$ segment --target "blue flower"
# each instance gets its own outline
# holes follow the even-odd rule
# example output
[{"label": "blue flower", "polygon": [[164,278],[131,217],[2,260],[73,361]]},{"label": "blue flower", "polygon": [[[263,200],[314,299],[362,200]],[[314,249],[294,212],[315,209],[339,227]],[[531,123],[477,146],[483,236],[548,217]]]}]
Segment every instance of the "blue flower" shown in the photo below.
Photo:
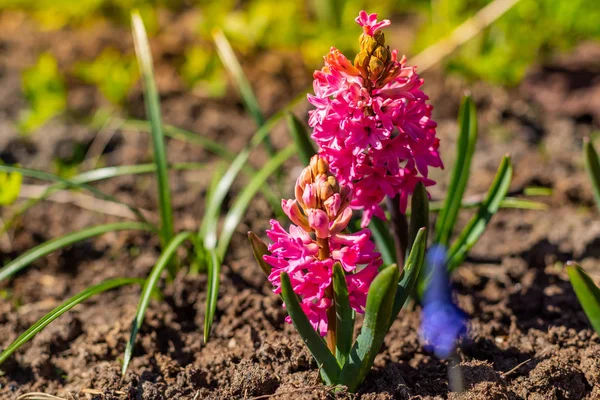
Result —
[{"label": "blue flower", "polygon": [[423,299],[422,321],[420,328],[420,336],[426,350],[433,351],[438,358],[447,358],[454,352],[457,340],[467,332],[467,315],[453,302],[452,290],[446,265],[446,251],[443,246],[435,245],[428,252],[425,263],[427,273],[426,276],[431,279],[426,288]]}]

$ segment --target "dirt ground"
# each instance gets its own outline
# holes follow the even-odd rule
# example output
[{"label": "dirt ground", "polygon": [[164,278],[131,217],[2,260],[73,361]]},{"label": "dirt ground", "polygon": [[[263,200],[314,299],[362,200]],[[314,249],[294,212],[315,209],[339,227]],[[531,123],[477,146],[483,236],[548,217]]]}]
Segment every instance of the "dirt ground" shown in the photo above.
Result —
[{"label": "dirt ground", "polygon": [[[459,349],[467,390],[462,397],[448,392],[447,363],[425,352],[418,342],[419,309],[403,310],[387,336],[375,366],[356,395],[334,392],[320,384],[316,365],[292,327],[284,322],[286,314],[253,259],[243,233],[250,229],[263,234],[272,213],[263,198],[254,199],[226,257],[213,332],[208,344],[202,342],[206,276],[179,275],[173,285],[164,288],[165,302],[152,301],[141,329],[128,374],[121,379],[120,363],[139,296],[139,287],[120,288],[87,301],[51,324],[2,366],[0,399],[14,399],[27,392],[43,392],[67,399],[244,399],[256,398],[339,399],[600,399],[600,337],[592,330],[560,265],[574,258],[600,282],[600,220],[580,158],[582,139],[600,126],[600,45],[584,43],[574,51],[532,68],[518,88],[505,89],[469,82],[431,70],[424,75],[438,124],[446,170],[436,175],[440,183],[432,191],[433,198],[441,198],[453,159],[457,112],[461,93],[470,89],[478,106],[480,135],[467,194],[485,193],[503,154],[511,153],[516,168],[512,189],[535,185],[553,188],[553,196],[539,199],[550,205],[549,211],[501,210],[454,278],[460,305],[471,317],[469,333]],[[33,62],[34,51],[51,49],[65,69],[77,59],[95,56],[105,46],[133,48],[126,29],[91,27],[85,36],[66,31],[40,33],[26,20],[0,20],[0,128],[0,157],[6,161],[49,170],[56,155],[69,155],[77,145],[89,146],[96,133],[81,120],[103,101],[95,89],[75,81],[68,97],[70,115],[53,121],[30,137],[18,136],[14,125],[25,102],[20,93],[20,70]],[[44,258],[2,287],[7,293],[0,301],[0,348],[5,347],[29,326],[64,299],[97,282],[116,276],[146,277],[158,255],[158,240],[140,232],[111,233]],[[153,42],[165,121],[220,141],[236,152],[256,130],[233,89],[225,99],[209,100],[190,93],[174,73],[182,48],[194,38],[183,22],[178,36],[162,31]],[[31,209],[11,235],[12,241],[0,240],[0,258],[9,260],[35,245],[84,226],[115,220],[72,205],[44,202]],[[242,60],[264,110],[270,115],[310,84],[310,75],[296,54],[259,54]],[[169,160],[206,162],[206,170],[171,174],[177,229],[196,229],[204,210],[203,198],[217,159],[198,147],[172,140],[168,144]],[[133,164],[151,160],[147,133],[116,129],[103,157],[104,165]],[[150,177],[121,177],[97,184],[99,188],[155,213],[155,187]],[[143,118],[141,93],[138,88],[128,101],[127,115]],[[287,190],[291,191],[299,160],[292,159],[283,171]],[[272,131],[273,142],[281,149],[290,139],[282,125]],[[266,158],[259,151],[251,160],[258,165]],[[297,108],[297,115],[306,118],[307,104]],[[468,220],[469,211],[461,213],[460,226]],[[242,178],[233,189],[244,187]]]}]

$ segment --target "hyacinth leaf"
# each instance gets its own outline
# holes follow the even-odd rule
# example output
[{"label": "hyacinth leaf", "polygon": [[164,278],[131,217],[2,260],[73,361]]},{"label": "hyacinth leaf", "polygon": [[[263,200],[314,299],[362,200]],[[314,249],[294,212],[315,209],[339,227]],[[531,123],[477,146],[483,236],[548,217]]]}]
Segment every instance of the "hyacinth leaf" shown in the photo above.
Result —
[{"label": "hyacinth leaf", "polygon": [[170,262],[177,249],[187,240],[191,237],[192,232],[181,232],[174,237],[165,247],[148,277],[145,281],[137,308],[135,317],[132,323],[132,327],[130,337],[126,347],[122,367],[122,374],[124,375],[127,369],[131,359],[137,334],[142,325],[146,310],[149,304],[151,295],[159,281],[162,273]]},{"label": "hyacinth leaf", "polygon": [[272,268],[269,264],[265,262],[263,257],[266,255],[270,255],[270,253],[267,246],[257,235],[250,231],[248,234],[248,238],[251,244],[252,249],[254,257],[263,272],[267,277],[270,275]]},{"label": "hyacinth leaf", "polygon": [[[233,78],[248,111],[256,122],[257,126],[262,127],[265,123],[265,118],[261,110],[255,95],[249,82],[227,38],[221,30],[215,29],[212,34],[216,46],[217,52],[223,64],[228,72]],[[274,149],[267,134],[263,139],[264,145],[270,155],[274,155]]]},{"label": "hyacinth leaf", "polygon": [[416,186],[411,198],[411,210],[409,227],[408,252],[410,254],[414,242],[420,229],[429,227],[429,200],[427,191],[423,183],[419,182]]},{"label": "hyacinth leaf", "polygon": [[414,293],[421,274],[427,245],[427,228],[421,228],[417,233],[415,240],[403,269],[395,296],[390,324],[391,325],[410,296]]},{"label": "hyacinth leaf", "polygon": [[451,247],[449,253],[448,267],[451,272],[461,264],[468,252],[475,244],[484,232],[490,220],[499,208],[509,189],[512,178],[513,170],[511,160],[509,156],[504,156],[501,162],[493,182],[489,190],[486,198],[479,208],[477,212],[465,227]]},{"label": "hyacinth leaf", "polygon": [[85,240],[105,233],[126,230],[156,231],[155,227],[149,224],[137,222],[119,222],[99,225],[73,232],[58,238],[47,241],[27,251],[5,265],[0,271],[0,282],[14,275],[35,261],[57,250]]},{"label": "hyacinth leaf", "polygon": [[296,144],[298,151],[299,158],[303,165],[309,165],[311,157],[317,153],[309,132],[305,125],[292,113],[288,112],[286,115],[286,120],[288,128]]},{"label": "hyacinth leaf", "polygon": [[[154,161],[156,165],[156,173],[160,214],[161,218],[161,236],[162,244],[166,245],[174,235],[174,229],[167,163],[166,148],[162,125],[159,95],[154,77],[153,62],[147,35],[142,18],[137,11],[132,13],[132,28],[135,50],[142,78],[144,98],[147,114],[150,122]],[[171,277],[175,275],[175,262],[169,266]]]},{"label": "hyacinth leaf", "polygon": [[578,299],[594,330],[600,334],[600,290],[586,272],[577,264],[573,262],[568,262],[566,268],[567,272],[572,285]]},{"label": "hyacinth leaf", "polygon": [[457,154],[448,189],[444,205],[438,216],[435,229],[435,237],[434,242],[447,246],[452,235],[458,214],[469,177],[472,157],[474,152],[477,139],[477,119],[475,106],[471,96],[468,95],[463,98],[459,113],[459,134],[457,144]]},{"label": "hyacinth leaf", "polygon": [[22,175],[18,173],[6,173],[2,172],[4,173],[0,173],[0,206],[11,205],[18,198],[20,191],[22,180]]},{"label": "hyacinth leaf", "polygon": [[221,261],[220,261],[215,249],[207,249],[208,261],[208,274],[207,295],[205,315],[204,326],[204,333],[203,337],[205,344],[208,340],[216,310],[220,279]]},{"label": "hyacinth leaf", "polygon": [[281,283],[282,295],[286,308],[295,328],[313,356],[320,368],[322,377],[326,385],[337,384],[340,373],[340,367],[335,357],[329,350],[323,339],[319,335],[313,328],[301,307],[299,300],[293,290],[290,279],[287,273],[281,272]]},{"label": "hyacinth leaf", "polygon": [[123,286],[133,284],[143,284],[145,280],[134,278],[115,278],[87,288],[58,306],[40,319],[29,328],[7,347],[4,350],[0,355],[0,365],[10,357],[13,353],[30,340],[52,322],[71,309],[89,298],[100,293]]},{"label": "hyacinth leaf", "polygon": [[349,392],[354,392],[370,370],[377,354],[380,349],[390,324],[400,271],[396,265],[390,265],[381,271],[372,282],[368,292],[363,325],[360,333],[340,374],[338,383],[348,387]]},{"label": "hyacinth leaf", "polygon": [[394,198],[386,198],[386,201],[390,216],[390,225],[392,229],[392,235],[394,242],[395,252],[397,257],[394,263],[402,266],[404,263],[408,248],[409,236],[408,230],[409,230],[408,222],[405,214],[400,211],[400,199],[398,195]]},{"label": "hyacinth leaf", "polygon": [[112,202],[119,205],[127,207],[139,220],[147,223],[148,222],[139,209],[121,201],[112,196],[101,191],[92,186],[83,183],[79,183],[72,180],[63,178],[46,172],[14,166],[9,166],[0,164],[0,172],[6,172],[15,173],[15,172],[28,177],[53,182],[57,182],[71,189],[78,189],[87,191],[96,197],[109,202]]},{"label": "hyacinth leaf", "polygon": [[[99,168],[84,172],[73,177],[70,180],[75,183],[89,183],[121,176],[151,173],[156,171],[156,164],[146,163],[148,164],[126,165],[105,167]],[[6,221],[0,230],[0,234],[8,230],[20,216],[21,216],[29,209],[40,202],[46,199],[54,193],[66,187],[65,185],[59,183],[48,186],[38,197],[30,198],[11,215],[10,219]],[[206,168],[204,163],[177,163],[169,166],[169,169],[180,171],[181,170],[193,170]]]},{"label": "hyacinth leaf", "polygon": [[397,258],[394,238],[393,237],[386,223],[377,217],[373,217],[369,225],[379,252],[381,253],[384,264],[388,265],[396,263]]},{"label": "hyacinth leaf", "polygon": [[333,285],[335,298],[336,316],[336,329],[337,333],[336,346],[336,357],[340,365],[344,365],[347,359],[351,349],[353,340],[354,324],[354,313],[350,305],[349,299],[349,295],[344,271],[340,263],[335,263],[333,269]]},{"label": "hyacinth leaf", "polygon": [[588,138],[586,138],[584,142],[584,153],[585,167],[591,181],[595,200],[598,207],[600,210],[600,161],[597,152]]},{"label": "hyacinth leaf", "polygon": [[274,173],[279,170],[285,161],[286,161],[296,153],[295,145],[291,144],[270,158],[238,195],[224,220],[223,227],[218,242],[217,253],[220,259],[224,258],[233,234],[244,215],[250,203],[260,188],[264,186],[268,178]]}]

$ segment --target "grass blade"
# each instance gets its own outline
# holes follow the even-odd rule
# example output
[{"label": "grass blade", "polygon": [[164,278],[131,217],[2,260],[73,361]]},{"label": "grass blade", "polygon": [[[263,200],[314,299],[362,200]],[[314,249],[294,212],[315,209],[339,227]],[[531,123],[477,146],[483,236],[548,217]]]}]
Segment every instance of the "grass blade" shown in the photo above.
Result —
[{"label": "grass blade", "polygon": [[[536,201],[513,197],[505,197],[500,204],[500,208],[510,208],[526,210],[535,210],[542,211],[548,209],[548,205],[544,203]],[[483,203],[485,199],[479,199],[475,200],[466,200],[462,202],[461,209],[471,209],[480,207]],[[430,212],[439,212],[443,207],[443,201],[430,202]]]},{"label": "grass blade", "polygon": [[598,155],[589,138],[586,138],[584,142],[584,153],[585,167],[591,181],[595,200],[598,207],[600,210],[600,161]]},{"label": "grass blade", "polygon": [[[112,178],[127,175],[134,175],[156,172],[156,164],[147,164],[127,165],[106,167],[90,170],[77,175],[70,179],[73,183],[89,183]],[[65,188],[65,185],[58,183],[49,186],[40,196],[29,199],[22,205],[11,215],[10,219],[5,222],[0,230],[0,234],[6,232],[14,223],[22,215],[29,209],[40,202],[46,199],[54,193]],[[170,169],[179,170],[191,170],[204,168],[206,164],[198,163],[178,163],[169,166]]]},{"label": "grass blade", "polygon": [[124,375],[131,359],[136,336],[143,322],[144,316],[150,300],[151,295],[157,284],[163,271],[167,266],[178,248],[188,239],[192,236],[192,232],[183,232],[176,235],[165,247],[147,279],[146,280],[142,290],[135,317],[132,324],[131,334],[125,350],[122,369],[122,374]]},{"label": "grass blade", "polygon": [[[255,121],[258,127],[265,125],[265,118],[261,111],[256,97],[228,40],[221,30],[217,29],[213,31],[213,39],[216,45],[217,52],[223,64],[234,80],[237,87],[241,95],[247,109]],[[270,155],[274,155],[274,149],[267,134],[263,139],[264,145]]]},{"label": "grass blade", "polygon": [[[411,204],[411,210],[409,228],[409,238],[407,252],[410,254],[413,244],[421,228],[426,228],[428,233],[429,223],[429,203],[428,194],[425,187],[422,182],[419,182],[416,187],[412,195]],[[427,235],[424,240],[427,241]]]},{"label": "grass blade", "polygon": [[369,226],[373,235],[378,250],[381,254],[385,265],[388,265],[396,263],[397,259],[395,244],[394,239],[386,223],[377,217],[373,217]]},{"label": "grass blade", "polygon": [[467,184],[469,176],[472,157],[474,152],[477,139],[477,119],[475,106],[471,97],[467,95],[463,99],[460,109],[459,116],[459,127],[460,131],[457,143],[457,154],[448,189],[444,206],[440,211],[436,224],[435,234],[435,238],[434,242],[447,246],[453,231],[458,213]]},{"label": "grass blade", "polygon": [[485,199],[478,211],[463,230],[450,249],[449,256],[448,267],[451,272],[463,261],[467,254],[484,232],[487,225],[492,217],[498,210],[502,201],[505,197],[511,183],[513,170],[511,160],[509,156],[504,156],[498,169],[497,173]]},{"label": "grass blade", "polygon": [[220,259],[224,258],[232,236],[236,228],[240,222],[250,202],[269,177],[279,169],[285,161],[295,154],[296,150],[295,146],[292,144],[283,149],[267,162],[258,172],[254,177],[244,188],[237,197],[232,206],[224,221],[223,227],[218,243],[217,253]]},{"label": "grass blade", "polygon": [[109,232],[125,230],[133,230],[156,231],[155,227],[149,224],[137,222],[119,222],[100,225],[95,226],[71,233],[55,239],[47,241],[27,251],[5,265],[0,271],[0,282],[15,274],[33,262],[59,249],[90,238]]},{"label": "grass blade", "polygon": [[600,334],[600,288],[597,287],[593,281],[580,266],[573,262],[568,262],[566,268],[568,275],[574,290],[580,303],[592,326],[597,333]]},{"label": "grass blade", "polygon": [[323,340],[313,328],[301,307],[300,303],[291,285],[290,279],[287,273],[281,272],[281,279],[282,296],[287,310],[297,331],[318,364],[325,384],[330,385],[338,383],[337,379],[340,373],[340,367],[334,356],[329,350]]},{"label": "grass blade", "polygon": [[286,120],[288,128],[295,142],[302,165],[309,165],[311,157],[317,153],[309,132],[304,124],[293,114],[288,112],[286,115]]},{"label": "grass blade", "polygon": [[79,183],[42,171],[13,166],[9,166],[0,164],[0,172],[17,172],[27,177],[54,182],[58,182],[68,188],[85,190],[97,197],[101,199],[127,207],[130,211],[136,215],[140,221],[148,222],[139,209],[138,209],[119,200],[114,197],[99,190],[92,186],[83,183]]},{"label": "grass blade", "polygon": [[373,281],[369,289],[363,325],[360,333],[351,351],[350,355],[339,376],[339,383],[348,387],[349,392],[354,392],[370,370],[376,356],[380,349],[390,324],[390,320],[399,277],[399,268],[393,263],[381,271]]},{"label": "grass blade", "polygon": [[[135,48],[143,84],[146,109],[150,121],[154,155],[154,162],[156,165],[156,173],[158,184],[158,194],[161,219],[161,238],[164,246],[172,239],[174,233],[171,198],[168,176],[167,160],[164,136],[162,126],[160,104],[158,93],[154,77],[153,64],[147,34],[141,17],[138,12],[132,12],[132,29]],[[175,271],[171,270],[171,276],[175,275]]]},{"label": "grass blade", "polygon": [[39,320],[23,333],[0,354],[0,365],[17,350],[23,345],[33,338],[35,335],[41,331],[53,321],[69,310],[92,296],[122,286],[132,284],[142,284],[144,280],[135,278],[118,278],[111,279],[90,287],[72,297],[54,309]]},{"label": "grass blade", "polygon": [[336,317],[337,340],[336,345],[336,357],[340,365],[344,365],[352,347],[354,327],[354,312],[350,306],[348,290],[344,271],[339,263],[335,263],[333,269],[333,285],[335,297]]},{"label": "grass blade", "polygon": [[421,228],[418,232],[402,272],[394,301],[392,316],[390,320],[391,325],[406,302],[409,296],[414,296],[418,284],[423,274],[422,268],[425,256],[427,244],[427,228]]},{"label": "grass blade", "polygon": [[213,247],[212,249],[207,249],[208,259],[208,271],[207,294],[204,327],[204,334],[203,338],[205,343],[207,342],[216,310],[220,279],[221,262],[216,251]]}]

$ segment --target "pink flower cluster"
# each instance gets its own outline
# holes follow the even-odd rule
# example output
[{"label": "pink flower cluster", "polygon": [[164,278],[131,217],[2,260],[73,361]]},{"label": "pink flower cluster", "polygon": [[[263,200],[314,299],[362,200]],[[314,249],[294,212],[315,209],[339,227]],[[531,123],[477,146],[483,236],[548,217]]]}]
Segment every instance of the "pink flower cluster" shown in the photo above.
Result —
[{"label": "pink flower cluster", "polygon": [[398,60],[397,51],[391,51],[385,44],[385,38],[380,29],[390,24],[389,20],[377,21],[377,15],[361,11],[356,21],[365,31],[360,38],[361,50],[352,64],[340,51],[332,47],[325,60],[323,69],[314,73],[314,95],[308,95],[309,100],[316,108],[310,112],[309,124],[313,129],[312,138],[319,144],[320,155],[328,161],[333,172],[341,184],[349,185],[353,189],[354,196],[351,206],[356,209],[363,209],[362,227],[366,227],[374,215],[386,219],[380,205],[385,196],[392,198],[399,195],[401,212],[405,211],[408,198],[418,182],[423,182],[428,187],[436,183],[428,177],[428,167],[444,168],[438,152],[439,141],[436,135],[436,124],[431,118],[432,107],[427,102],[428,98],[420,89],[423,81],[416,72],[416,68],[407,66],[405,58]]},{"label": "pink flower cluster", "polygon": [[[300,298],[302,308],[316,331],[324,336],[328,330],[328,309],[333,306],[332,277],[334,263],[339,262],[345,271],[351,307],[360,313],[364,312],[368,289],[382,262],[380,254],[376,252],[374,243],[370,240],[371,230],[365,229],[353,234],[345,234],[341,233],[348,225],[352,212],[349,206],[353,196],[348,187],[338,184],[334,177],[328,173],[328,164],[318,156],[314,156],[310,165],[304,169],[296,184],[296,199],[282,200],[283,210],[296,225],[292,224],[288,232],[275,220],[271,220],[271,229],[267,231],[267,236],[274,242],[267,247],[271,255],[265,255],[264,260],[273,267],[268,278],[275,288],[275,293],[281,293],[280,273],[284,271],[288,273],[294,291]],[[292,322],[288,315],[287,321]]]}]

